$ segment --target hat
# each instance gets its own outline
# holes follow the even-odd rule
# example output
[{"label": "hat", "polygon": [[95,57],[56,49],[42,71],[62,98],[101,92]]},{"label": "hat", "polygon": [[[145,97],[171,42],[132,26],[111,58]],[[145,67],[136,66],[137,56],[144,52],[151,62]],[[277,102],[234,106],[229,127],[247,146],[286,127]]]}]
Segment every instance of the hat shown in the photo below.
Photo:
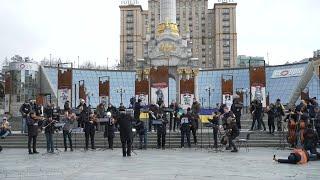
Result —
[{"label": "hat", "polygon": [[124,107],[120,107],[119,110],[120,111],[125,111],[125,108]]},{"label": "hat", "polygon": [[5,115],[3,118],[3,120],[7,120],[8,119]]},{"label": "hat", "polygon": [[188,107],[187,110],[188,112],[191,111],[190,107]]},{"label": "hat", "polygon": [[81,98],[80,97],[80,102],[85,102],[85,100]]}]

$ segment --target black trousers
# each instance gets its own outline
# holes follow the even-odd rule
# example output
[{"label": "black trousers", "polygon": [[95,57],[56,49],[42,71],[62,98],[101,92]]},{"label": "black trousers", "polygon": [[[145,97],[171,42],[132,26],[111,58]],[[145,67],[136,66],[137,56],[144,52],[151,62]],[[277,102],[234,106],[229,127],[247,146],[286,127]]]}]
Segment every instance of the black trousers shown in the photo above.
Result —
[{"label": "black trousers", "polygon": [[86,147],[84,148],[88,149],[89,139],[90,137],[91,143],[91,148],[94,149],[95,149],[94,141],[95,131],[93,130],[94,131],[90,130],[92,131],[85,131],[85,143]]},{"label": "black trousers", "polygon": [[297,162],[296,161],[292,161],[288,159],[278,159],[277,161],[280,163],[293,164],[297,164]]},{"label": "black trousers", "polygon": [[174,122],[173,113],[170,113],[169,126],[169,128],[170,132],[173,128],[173,122],[174,124],[173,120]]},{"label": "black trousers", "polygon": [[64,144],[64,148],[67,149],[67,139],[68,137],[70,148],[71,149],[73,149],[72,143],[72,139],[71,132],[69,131],[63,130],[63,136]]},{"label": "black trousers", "polygon": [[234,142],[232,141],[237,137],[232,136],[228,136],[229,140],[229,147],[232,147],[233,149],[237,149],[237,148]]},{"label": "black trousers", "polygon": [[241,118],[241,114],[239,115],[235,115],[236,121],[236,122],[238,129],[241,129],[241,121],[240,123]]},{"label": "black trousers", "polygon": [[158,128],[157,133],[157,147],[160,148],[160,147],[165,148],[166,138],[166,132],[163,132],[163,130],[159,130]]},{"label": "black trousers", "polygon": [[188,147],[191,147],[190,136],[190,129],[189,125],[187,126],[185,126],[181,127],[181,147],[184,147],[184,139],[186,135]]},{"label": "black trousers", "polygon": [[259,119],[258,117],[258,129],[261,130],[261,125],[265,131],[266,129],[266,128],[265,124],[263,120],[263,116],[261,115]]},{"label": "black trousers", "polygon": [[261,128],[261,123],[260,125],[261,121],[259,120],[261,116],[261,114],[259,115],[253,115],[253,119],[251,129],[252,131],[255,125],[255,123],[258,123],[258,129]]},{"label": "black trousers", "polygon": [[121,137],[122,150],[124,158],[126,156],[131,156],[132,140],[131,138],[127,137]]},{"label": "black trousers", "polygon": [[153,119],[151,118],[149,118],[148,129],[149,133],[152,129],[152,125],[153,127],[154,131],[155,129],[155,125],[151,124],[153,123]]},{"label": "black trousers", "polygon": [[113,142],[114,136],[108,136],[108,144],[110,149],[113,149]]},{"label": "black trousers", "polygon": [[190,129],[192,133],[193,137],[194,143],[197,144],[197,137],[196,132],[197,134],[197,129],[196,128],[192,126]]},{"label": "black trousers", "polygon": [[270,133],[274,133],[275,129],[275,127],[274,118],[268,118],[268,123],[269,131]]},{"label": "black trousers", "polygon": [[174,132],[177,127],[178,130],[179,119],[175,117],[174,119],[173,130]]},{"label": "black trousers", "polygon": [[[320,136],[320,127],[316,127],[316,131],[318,135],[319,138]],[[319,145],[320,143],[320,137],[319,139]]]},{"label": "black trousers", "polygon": [[31,143],[32,141],[33,152],[36,152],[36,148],[37,136],[28,136],[28,149],[30,153],[31,151]]}]

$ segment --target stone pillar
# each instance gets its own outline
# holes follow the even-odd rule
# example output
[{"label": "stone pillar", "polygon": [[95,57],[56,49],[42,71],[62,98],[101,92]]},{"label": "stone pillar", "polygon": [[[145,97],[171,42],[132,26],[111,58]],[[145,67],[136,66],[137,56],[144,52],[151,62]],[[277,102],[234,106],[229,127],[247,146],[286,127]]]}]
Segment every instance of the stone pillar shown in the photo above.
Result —
[{"label": "stone pillar", "polygon": [[177,96],[176,94],[177,98],[176,101],[179,105],[180,103],[180,97],[181,99],[180,90],[180,80],[182,79],[182,75],[184,70],[182,68],[178,68],[177,71],[176,80],[176,84]]},{"label": "stone pillar", "polygon": [[194,82],[195,92],[194,90],[195,94],[195,97],[198,102],[199,102],[199,98],[198,85],[198,78],[199,70],[197,69],[193,69]]},{"label": "stone pillar", "polygon": [[160,23],[176,23],[176,0],[160,0]]}]

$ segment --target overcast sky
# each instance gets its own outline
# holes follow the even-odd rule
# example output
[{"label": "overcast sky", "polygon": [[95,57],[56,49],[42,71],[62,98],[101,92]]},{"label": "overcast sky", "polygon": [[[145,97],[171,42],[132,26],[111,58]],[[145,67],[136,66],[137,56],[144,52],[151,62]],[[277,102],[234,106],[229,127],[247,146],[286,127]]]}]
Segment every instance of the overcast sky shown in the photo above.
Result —
[{"label": "overcast sky", "polygon": [[[100,65],[106,65],[109,57],[109,64],[115,64],[119,59],[119,53],[120,45],[119,41],[120,31],[120,13],[119,8],[120,0],[0,0],[0,59],[9,58],[16,54],[23,56],[28,56],[37,60],[43,59],[44,57],[49,58],[49,53],[54,57],[75,61],[79,55],[81,63],[88,60],[93,61]],[[314,50],[320,49],[320,0],[234,0],[238,3],[237,12],[238,55],[264,56],[267,60],[267,52],[269,55],[269,60],[270,64],[282,64],[288,61],[292,62],[298,60],[312,56]],[[145,10],[147,8],[147,0],[139,0]],[[209,0],[209,7],[212,8],[214,2],[218,2],[218,0]]]}]

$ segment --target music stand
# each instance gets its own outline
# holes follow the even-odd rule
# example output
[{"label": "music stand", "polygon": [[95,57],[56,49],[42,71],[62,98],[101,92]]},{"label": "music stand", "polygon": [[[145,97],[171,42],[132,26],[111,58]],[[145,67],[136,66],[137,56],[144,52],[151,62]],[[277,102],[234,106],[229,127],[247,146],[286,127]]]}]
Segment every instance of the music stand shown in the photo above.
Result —
[{"label": "music stand", "polygon": [[58,135],[59,137],[58,133],[59,135],[59,130],[62,129],[65,124],[66,123],[55,123],[54,126],[57,130],[56,135],[55,145],[55,149],[57,152],[61,152],[58,148]]}]

